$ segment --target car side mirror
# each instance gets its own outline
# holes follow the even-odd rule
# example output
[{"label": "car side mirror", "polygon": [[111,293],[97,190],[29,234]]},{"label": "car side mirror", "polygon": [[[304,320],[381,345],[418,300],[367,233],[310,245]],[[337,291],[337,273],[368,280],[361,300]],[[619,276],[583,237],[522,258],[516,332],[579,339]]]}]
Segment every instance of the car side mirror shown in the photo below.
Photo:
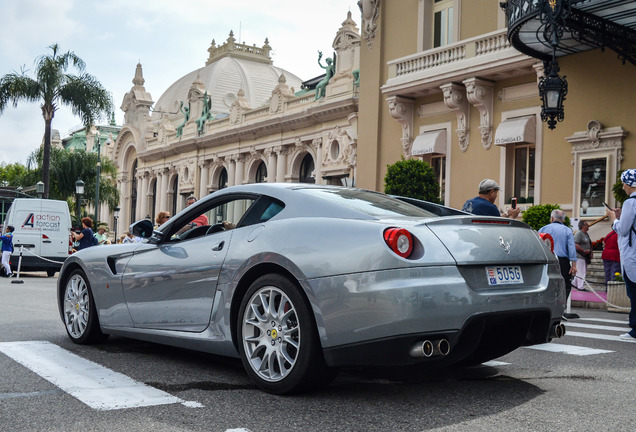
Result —
[{"label": "car side mirror", "polygon": [[152,236],[153,230],[153,226],[151,221],[144,219],[136,222],[129,226],[129,230],[133,235],[142,238],[148,238]]}]

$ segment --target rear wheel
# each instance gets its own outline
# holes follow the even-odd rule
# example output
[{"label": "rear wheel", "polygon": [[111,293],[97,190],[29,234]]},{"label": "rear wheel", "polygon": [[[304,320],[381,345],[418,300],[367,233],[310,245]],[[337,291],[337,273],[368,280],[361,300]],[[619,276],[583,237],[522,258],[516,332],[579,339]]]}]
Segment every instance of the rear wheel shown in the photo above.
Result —
[{"label": "rear wheel", "polygon": [[109,336],[101,331],[93,297],[87,277],[82,270],[75,270],[71,274],[66,283],[64,290],[64,310],[63,314],[64,322],[68,335],[73,342],[79,344],[90,344],[102,342]]},{"label": "rear wheel", "polygon": [[56,269],[47,269],[46,272],[48,277],[53,277],[57,271]]},{"label": "rear wheel", "polygon": [[312,313],[307,301],[299,291],[299,287],[287,278],[277,274],[271,274],[260,277],[251,285],[242,301],[239,313],[237,326],[239,341],[239,350],[245,369],[258,386],[271,393],[282,394],[305,391],[330,382],[336,373],[326,366]]}]

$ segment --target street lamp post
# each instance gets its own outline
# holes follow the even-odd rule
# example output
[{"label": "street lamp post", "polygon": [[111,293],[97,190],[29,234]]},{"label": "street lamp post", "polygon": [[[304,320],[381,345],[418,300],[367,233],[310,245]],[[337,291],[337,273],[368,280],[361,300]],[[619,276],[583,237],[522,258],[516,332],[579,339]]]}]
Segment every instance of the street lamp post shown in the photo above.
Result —
[{"label": "street lamp post", "polygon": [[95,205],[95,223],[97,223],[99,219],[99,189],[100,185],[101,165],[100,148],[101,150],[100,136],[100,132],[98,129],[95,134],[95,143],[97,147],[97,171],[96,182]]},{"label": "street lamp post", "polygon": [[117,234],[117,229],[119,216],[120,208],[121,207],[117,206],[114,209],[113,213],[114,221],[114,228],[115,240],[115,244],[116,244],[118,239]]},{"label": "street lamp post", "polygon": [[75,184],[75,190],[77,197],[76,196],[77,212],[77,218],[79,224],[80,216],[81,216],[80,209],[81,196],[84,194],[84,188],[85,184],[79,177]]},{"label": "street lamp post", "polygon": [[37,194],[39,199],[41,199],[44,192],[44,183],[41,181],[40,181],[36,184],[36,188]]}]

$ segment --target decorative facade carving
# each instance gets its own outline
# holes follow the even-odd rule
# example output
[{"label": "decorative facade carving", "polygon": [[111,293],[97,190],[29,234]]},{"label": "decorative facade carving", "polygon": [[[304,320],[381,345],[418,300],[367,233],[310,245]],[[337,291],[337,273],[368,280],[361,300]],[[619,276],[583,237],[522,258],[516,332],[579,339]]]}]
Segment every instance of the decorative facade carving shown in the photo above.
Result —
[{"label": "decorative facade carving", "polygon": [[465,151],[467,150],[469,143],[469,120],[470,106],[466,96],[465,87],[454,83],[451,83],[440,86],[444,95],[444,104],[457,114],[457,127],[456,132],[458,137],[460,150]]},{"label": "decorative facade carving", "polygon": [[359,0],[358,5],[361,11],[362,22],[361,26],[362,30],[362,38],[366,41],[369,48],[370,49],[374,41],[377,29],[377,21],[380,11],[380,0]]},{"label": "decorative facade carving", "polygon": [[492,144],[493,118],[493,92],[494,85],[492,82],[476,78],[472,78],[462,81],[466,87],[466,95],[469,102],[479,110],[480,114],[480,128],[482,145],[485,149],[489,149]]},{"label": "decorative facade carving", "polygon": [[414,100],[398,96],[392,96],[387,98],[390,114],[394,118],[402,125],[402,135],[401,142],[404,153],[406,157],[410,157],[412,142],[413,117],[414,109]]}]

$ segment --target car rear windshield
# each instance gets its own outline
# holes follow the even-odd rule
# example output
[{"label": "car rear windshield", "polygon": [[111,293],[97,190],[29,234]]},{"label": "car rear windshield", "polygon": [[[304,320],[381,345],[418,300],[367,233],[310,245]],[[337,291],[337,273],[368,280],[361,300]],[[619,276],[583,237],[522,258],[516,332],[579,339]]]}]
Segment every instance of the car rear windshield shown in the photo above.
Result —
[{"label": "car rear windshield", "polygon": [[402,216],[424,218],[437,217],[435,214],[407,203],[383,194],[370,191],[354,189],[309,188],[297,189],[303,193],[318,197],[348,208],[365,213],[371,216],[380,218]]}]

